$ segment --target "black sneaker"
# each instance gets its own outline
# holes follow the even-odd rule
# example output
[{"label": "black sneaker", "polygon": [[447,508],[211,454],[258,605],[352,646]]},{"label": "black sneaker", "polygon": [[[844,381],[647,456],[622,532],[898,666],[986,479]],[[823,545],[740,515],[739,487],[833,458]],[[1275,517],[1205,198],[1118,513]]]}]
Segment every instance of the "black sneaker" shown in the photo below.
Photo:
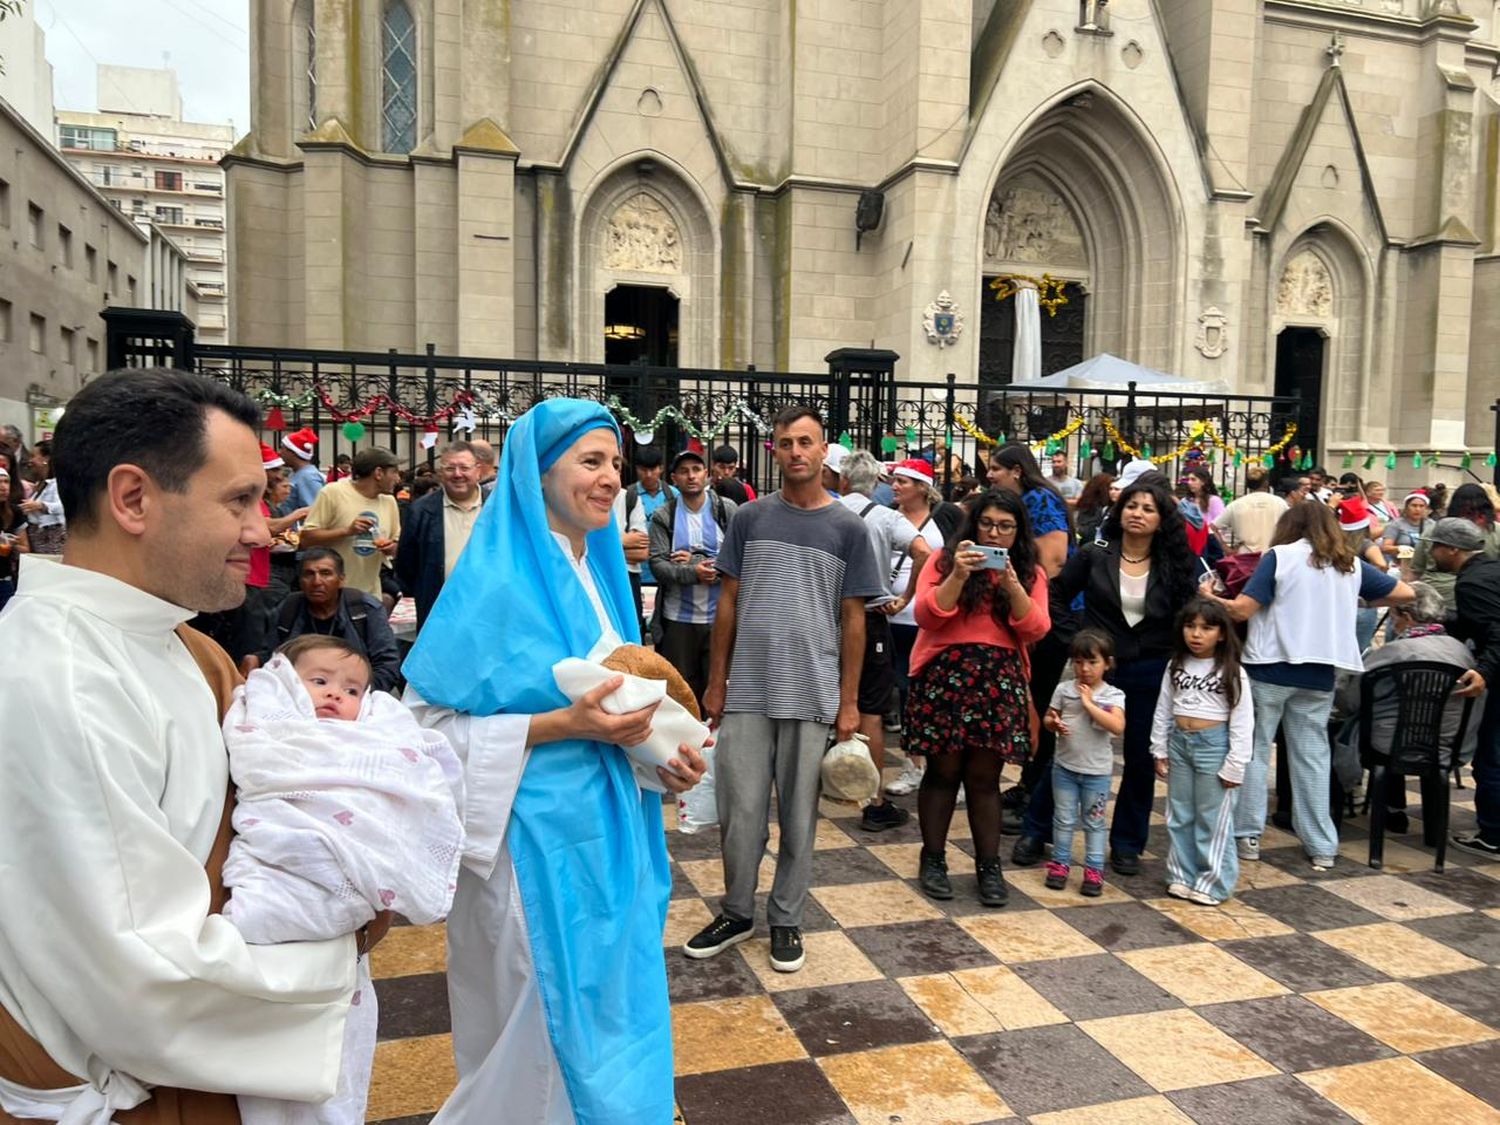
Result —
[{"label": "black sneaker", "polygon": [[1408,833],[1410,827],[1408,814],[1404,810],[1388,809],[1386,813],[1385,829],[1388,834],[1403,835]]},{"label": "black sneaker", "polygon": [[981,862],[977,863],[978,897],[982,905],[992,907],[1004,907],[1008,902],[1008,888],[1004,880],[999,858]]},{"label": "black sneaker", "polygon": [[871,804],[864,809],[861,824],[863,831],[878,832],[898,827],[907,823],[911,816],[907,810],[896,805],[889,801],[884,801],[878,804]]},{"label": "black sneaker", "polygon": [[787,973],[794,972],[803,967],[805,955],[800,928],[795,926],[771,926],[770,964],[775,971]]},{"label": "black sneaker", "polygon": [[1029,794],[1022,784],[1016,784],[1004,790],[1001,795],[1002,808],[1023,812],[1029,800]]},{"label": "black sneaker", "polygon": [[1111,866],[1116,873],[1123,876],[1133,876],[1140,873],[1140,856],[1135,854],[1116,852],[1111,856]]},{"label": "black sneaker", "polygon": [[750,938],[754,927],[753,920],[748,919],[742,920],[730,918],[721,913],[707,926],[682,946],[683,953],[689,958],[704,959],[714,956],[728,948]]},{"label": "black sneaker", "polygon": [[1046,845],[1040,838],[1023,834],[1017,841],[1012,851],[1011,860],[1013,866],[1024,868],[1034,866],[1041,860]]},{"label": "black sneaker", "polygon": [[921,854],[919,872],[919,883],[921,891],[931,898],[939,900],[950,900],[955,896],[948,875],[945,857],[942,853],[929,853],[924,850]]},{"label": "black sneaker", "polygon": [[1002,808],[1001,812],[1002,818],[1000,831],[1003,836],[1021,836],[1024,831],[1024,815],[1015,809]]},{"label": "black sneaker", "polygon": [[1468,836],[1458,835],[1452,836],[1452,845],[1470,853],[1492,858],[1500,858],[1500,844],[1493,843],[1485,839],[1481,833],[1476,832]]}]

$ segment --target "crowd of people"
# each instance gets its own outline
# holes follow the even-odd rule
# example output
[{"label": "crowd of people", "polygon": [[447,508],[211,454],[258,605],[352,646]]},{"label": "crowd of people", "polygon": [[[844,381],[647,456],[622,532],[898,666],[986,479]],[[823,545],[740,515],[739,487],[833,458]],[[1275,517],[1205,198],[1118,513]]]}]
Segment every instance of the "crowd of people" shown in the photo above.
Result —
[{"label": "crowd of people", "polygon": [[[1044,864],[1047,888],[1098,897],[1110,878],[1141,878],[1158,782],[1166,783],[1166,893],[1212,909],[1232,897],[1270,822],[1295,832],[1314,872],[1339,864],[1339,794],[1353,716],[1370,716],[1376,753],[1389,753],[1397,700],[1360,690],[1361,674],[1409,661],[1439,661],[1453,670],[1444,736],[1455,742],[1470,699],[1478,716],[1454,751],[1473,764],[1478,828],[1454,845],[1500,856],[1500,672],[1500,537],[1490,488],[1412,489],[1393,504],[1379,481],[1250,469],[1241,495],[1224,495],[1207,460],[1193,458],[1175,479],[1139,458],[1076,477],[1065,449],[1042,467],[1026,444],[1001,444],[972,471],[941,450],[892,462],[828,441],[818,412],[793,405],[771,421],[776,487],[757,496],[731,448],[627,446],[616,418],[595,402],[547,399],[509,426],[502,446],[456,439],[411,471],[390,450],[369,446],[323,470],[311,428],[259,442],[257,408],[241,394],[192,374],[156,369],[103,375],[75,398],[50,445],[0,430],[0,639],[37,653],[0,682],[11,737],[0,745],[0,846],[19,908],[0,911],[0,1118],[192,1123],[361,1120],[374,1045],[375,995],[364,957],[397,912],[420,922],[446,917],[457,1088],[437,1120],[555,1122],[670,1121],[674,1064],[662,938],[670,887],[662,806],[713,772],[725,890],[717,915],[681,947],[688,959],[707,960],[752,936],[771,816],[779,826],[774,879],[764,905],[773,971],[801,970],[825,751],[860,739],[883,786],[861,808],[859,829],[880,834],[918,818],[922,893],[1006,907],[1003,837],[1013,866]],[[947,841],[961,806],[973,835],[973,884],[949,871]],[[1392,832],[1407,829],[1405,780],[1391,772],[1373,794]],[[598,669],[596,687],[568,691],[563,667]]]}]

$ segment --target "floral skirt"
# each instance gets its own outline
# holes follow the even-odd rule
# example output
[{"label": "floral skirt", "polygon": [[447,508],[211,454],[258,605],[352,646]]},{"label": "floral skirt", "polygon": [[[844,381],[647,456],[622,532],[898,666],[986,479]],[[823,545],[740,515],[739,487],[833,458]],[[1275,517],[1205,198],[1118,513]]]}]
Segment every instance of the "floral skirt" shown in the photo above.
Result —
[{"label": "floral skirt", "polygon": [[66,540],[66,524],[54,524],[46,526],[31,524],[28,528],[28,538],[31,551],[37,554],[58,555],[62,553]]},{"label": "floral skirt", "polygon": [[1013,649],[973,644],[946,647],[914,676],[904,719],[906,750],[917,755],[939,755],[967,750],[995,752],[1007,763],[1025,763],[1031,751],[1030,695],[1020,653]]}]

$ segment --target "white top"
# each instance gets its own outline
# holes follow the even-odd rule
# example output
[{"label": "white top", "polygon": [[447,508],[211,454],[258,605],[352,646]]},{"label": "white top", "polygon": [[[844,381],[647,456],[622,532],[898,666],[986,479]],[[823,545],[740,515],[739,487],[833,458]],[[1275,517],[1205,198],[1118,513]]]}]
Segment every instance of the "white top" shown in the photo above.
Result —
[{"label": "white top", "polygon": [[1279,517],[1289,509],[1285,499],[1263,490],[1248,493],[1233,500],[1213,522],[1213,526],[1226,536],[1235,553],[1262,552],[1269,548]]},{"label": "white top", "polygon": [[1236,705],[1230,708],[1222,677],[1213,660],[1188,656],[1183,661],[1170,663],[1164,675],[1152,724],[1151,751],[1156,758],[1166,758],[1175,717],[1229,722],[1229,748],[1218,774],[1223,779],[1237,784],[1243,782],[1245,769],[1253,748],[1254,714],[1249,677],[1242,667],[1239,672],[1239,689]]},{"label": "white top", "polygon": [[1357,673],[1364,667],[1356,638],[1356,620],[1363,574],[1358,564],[1347,575],[1330,566],[1319,568],[1311,564],[1311,544],[1305,540],[1272,548],[1276,557],[1275,593],[1272,601],[1250,618],[1243,660],[1245,664],[1302,663],[1322,664]]},{"label": "white top", "polygon": [[251,947],[222,916],[211,915],[204,865],[218,831],[229,783],[215,699],[191,655],[172,631],[193,613],[110,577],[55,561],[22,556],[19,591],[0,616],[0,646],[29,654],[0,675],[0,713],[6,716],[6,737],[0,740],[0,883],[7,908],[0,911],[0,1002],[65,1070],[92,1080],[80,1098],[141,1083],[308,1101],[324,1100],[336,1089],[344,1021],[355,980],[355,939]]},{"label": "white top", "polygon": [[[638,501],[627,514],[627,492],[623,488],[616,496],[613,507],[614,520],[622,535],[628,532],[648,533],[647,518],[644,503]],[[638,575],[642,573],[642,564],[627,562],[627,568],[630,573]],[[571,548],[565,546],[565,553],[572,559]]]},{"label": "white top", "polygon": [[917,538],[918,530],[904,515],[892,508],[886,507],[859,493],[850,493],[839,496],[839,501],[864,522],[876,560],[877,569],[884,586],[884,592],[867,600],[867,607],[873,609],[893,600],[902,590],[892,590],[890,562],[897,552],[907,547]]},{"label": "white top", "polygon": [[[892,560],[891,585],[893,591],[898,597],[903,596],[909,583],[914,563],[909,550],[897,550]],[[934,552],[942,550],[945,545],[943,534],[934,519],[930,515],[918,532]],[[897,613],[891,616],[891,623],[915,626],[914,600]]]},{"label": "white top", "polygon": [[33,525],[39,527],[64,526],[66,521],[55,478],[49,478],[31,499],[45,504],[46,510],[42,513],[28,514],[27,519]]},{"label": "white top", "polygon": [[1128,626],[1134,628],[1146,617],[1146,598],[1150,572],[1148,568],[1147,572],[1137,577],[1129,576],[1122,569],[1119,576],[1120,582],[1120,597],[1122,613]]}]

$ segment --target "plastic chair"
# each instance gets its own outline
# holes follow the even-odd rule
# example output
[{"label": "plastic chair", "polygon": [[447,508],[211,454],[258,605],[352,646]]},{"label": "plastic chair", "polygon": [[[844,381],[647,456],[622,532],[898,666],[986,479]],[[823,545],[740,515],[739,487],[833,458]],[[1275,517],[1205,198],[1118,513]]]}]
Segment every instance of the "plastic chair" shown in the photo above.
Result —
[{"label": "plastic chair", "polygon": [[[1359,742],[1362,766],[1371,771],[1364,806],[1370,814],[1369,867],[1381,869],[1386,818],[1385,781],[1388,770],[1421,777],[1425,842],[1436,845],[1435,871],[1444,871],[1450,803],[1449,777],[1459,768],[1459,757],[1474,700],[1465,699],[1459,726],[1451,746],[1443,747],[1442,730],[1445,710],[1462,669],[1444,662],[1413,661],[1382,667],[1364,675],[1360,687]],[[1371,738],[1376,701],[1387,704],[1393,694],[1398,707],[1387,754],[1375,751]]]}]

